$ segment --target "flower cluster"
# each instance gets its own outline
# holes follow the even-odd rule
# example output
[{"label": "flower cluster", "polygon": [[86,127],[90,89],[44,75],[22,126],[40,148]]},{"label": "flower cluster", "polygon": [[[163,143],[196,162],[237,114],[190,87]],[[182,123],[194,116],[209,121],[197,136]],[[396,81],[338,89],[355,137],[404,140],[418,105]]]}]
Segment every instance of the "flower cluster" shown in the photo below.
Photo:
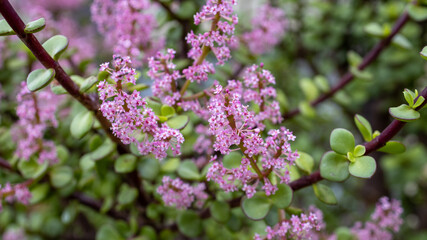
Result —
[{"label": "flower cluster", "polygon": [[120,55],[130,55],[132,59],[136,60],[135,65],[140,66],[144,60],[142,55],[151,56],[153,55],[164,46],[164,39],[154,39],[153,32],[157,26],[157,22],[154,15],[149,13],[152,7],[149,0],[133,1],[135,0],[95,0],[91,7],[92,18],[97,25],[98,29],[106,38],[107,43],[114,47],[114,53]]},{"label": "flower cluster", "polygon": [[215,55],[218,61],[217,64],[222,65],[231,57],[230,52],[229,45],[233,45],[237,42],[235,37],[233,36],[238,19],[236,15],[233,15],[233,7],[236,3],[236,0],[208,0],[200,12],[197,13],[194,17],[195,24],[198,25],[204,21],[212,21],[212,26],[210,31],[204,33],[196,34],[192,31],[187,35],[187,41],[192,47],[187,55],[195,61],[193,65],[183,70],[183,73],[188,80],[200,82],[208,80],[208,73],[213,73],[214,69],[213,64],[205,60],[207,53],[211,50]]},{"label": "flower cluster", "polygon": [[55,146],[53,142],[48,140],[43,140],[43,134],[49,126],[57,127],[57,121],[55,117],[55,113],[57,109],[57,103],[61,101],[62,97],[60,97],[47,90],[36,93],[29,92],[25,82],[21,84],[21,89],[17,96],[18,105],[16,112],[19,119],[12,131],[13,140],[17,142],[17,147],[15,153],[18,157],[23,159],[28,160],[33,156],[37,157],[39,163],[47,162],[54,163],[58,160]]},{"label": "flower cluster", "polygon": [[5,240],[27,240],[27,237],[23,229],[21,228],[9,228],[11,229],[7,229],[3,234],[2,239]]},{"label": "flower cluster", "polygon": [[172,106],[181,98],[179,91],[177,91],[177,79],[181,78],[180,74],[178,70],[176,70],[176,65],[172,61],[175,57],[176,52],[172,49],[168,49],[166,54],[159,52],[157,53],[156,58],[152,57],[149,58],[149,68],[148,75],[154,82],[152,85],[152,89],[153,95],[162,99],[165,104]]},{"label": "flower cluster", "polygon": [[169,177],[165,176],[162,180],[162,185],[157,188],[157,192],[161,195],[164,202],[167,206],[174,206],[177,208],[185,209],[191,206],[191,204],[195,201],[196,207],[201,208],[208,197],[208,195],[204,192],[205,188],[205,184],[201,183],[195,186],[192,186],[184,182],[178,178],[173,180]]},{"label": "flower cluster", "polygon": [[114,56],[114,67],[110,68],[108,63],[102,64],[100,70],[109,72],[111,75],[111,80],[115,83],[109,84],[106,79],[98,84],[99,97],[102,102],[100,109],[103,114],[112,124],[111,131],[125,144],[135,143],[141,154],[145,154],[153,153],[157,159],[164,159],[167,155],[166,151],[170,148],[176,155],[180,154],[180,150],[181,144],[185,141],[182,135],[177,129],[172,129],[165,124],[159,126],[157,117],[151,108],[147,107],[147,103],[136,90],[129,94],[123,90],[124,84],[135,84],[135,69],[130,67],[131,61],[129,57]]},{"label": "flower cluster", "polygon": [[273,227],[267,226],[266,231],[267,235],[265,237],[261,237],[258,233],[254,237],[255,240],[260,240],[269,239],[267,240],[276,239],[309,239],[316,234],[316,231],[320,231],[324,226],[323,219],[323,215],[321,211],[314,207],[310,207],[310,213],[307,215],[303,213],[299,216],[293,214],[290,219],[286,219],[281,221]]},{"label": "flower cluster", "polygon": [[398,232],[402,223],[401,214],[403,213],[403,209],[401,207],[400,202],[394,199],[390,201],[387,197],[382,197],[377,204],[374,212],[371,216],[371,220],[363,224],[359,222],[355,224],[351,230],[353,234],[357,236],[360,239],[376,239],[389,240],[393,239],[391,232]]},{"label": "flower cluster", "polygon": [[6,201],[10,203],[15,202],[19,202],[25,205],[28,205],[32,195],[31,194],[28,189],[26,185],[27,184],[21,183],[23,184],[17,184],[13,186],[9,183],[6,183],[4,187],[2,189],[0,185],[0,212],[2,208],[1,202],[4,197]]},{"label": "flower cluster", "polygon": [[263,69],[263,64],[259,65],[253,65],[245,70],[243,77],[244,88],[243,98],[245,102],[253,102],[259,105],[260,109],[259,113],[255,117],[257,122],[259,122],[258,127],[262,129],[264,128],[262,121],[268,119],[276,124],[280,123],[282,119],[280,111],[280,107],[278,101],[272,100],[276,98],[276,92],[275,88],[269,85],[275,84],[275,79],[271,72],[267,70]]},{"label": "flower cluster", "polygon": [[254,54],[259,55],[267,52],[272,50],[274,46],[278,44],[284,35],[287,27],[287,20],[284,12],[282,9],[270,6],[271,5],[266,4],[257,11],[256,15],[252,20],[252,24],[253,28],[251,32],[244,33],[242,37],[244,42],[248,45],[250,51]]},{"label": "flower cluster", "polygon": [[[244,155],[238,168],[229,169],[225,168],[221,162],[217,161],[217,157],[213,156],[211,160],[212,164],[208,171],[207,179],[215,181],[226,191],[236,191],[239,185],[241,185],[248,198],[253,196],[260,181],[263,181],[262,189],[269,195],[274,194],[278,187],[270,183],[267,177],[272,172],[281,179],[280,183],[289,183],[289,178],[288,165],[293,165],[295,160],[299,155],[291,150],[290,141],[294,141],[295,137],[290,131],[283,127],[279,129],[268,131],[268,137],[264,140],[261,136],[261,132],[253,112],[249,111],[247,106],[242,105],[239,84],[234,81],[230,81],[229,88],[223,89],[221,85],[216,85],[214,93],[209,102],[208,109],[211,115],[209,122],[209,133],[216,138],[213,144],[214,150],[226,155],[230,154],[233,146],[238,146],[240,151]],[[256,162],[261,161],[263,170],[259,169]],[[256,174],[249,170],[252,168]]]}]

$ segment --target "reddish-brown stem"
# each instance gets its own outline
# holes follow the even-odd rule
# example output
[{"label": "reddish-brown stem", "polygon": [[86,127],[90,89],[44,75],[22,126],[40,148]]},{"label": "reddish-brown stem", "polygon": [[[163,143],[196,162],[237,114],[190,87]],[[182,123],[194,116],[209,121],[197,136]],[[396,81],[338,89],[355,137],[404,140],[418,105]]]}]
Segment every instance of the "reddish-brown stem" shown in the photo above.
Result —
[{"label": "reddish-brown stem", "polygon": [[[389,141],[405,126],[406,122],[402,122],[397,120],[393,120],[383,131],[379,136],[369,142],[364,143],[366,150],[365,155],[367,155],[386,145],[385,144]],[[307,176],[303,176],[303,177],[290,183],[290,187],[295,191],[300,189],[311,185],[324,179],[322,177],[319,171],[317,171]],[[427,99],[427,87],[423,89],[420,95]],[[421,105],[415,109],[419,110],[426,104],[427,100]]]},{"label": "reddish-brown stem", "polygon": [[[398,34],[398,33],[403,27],[409,19],[409,14],[405,11],[399,18],[396,22],[391,32],[387,37],[383,39],[372,48],[366,55],[363,59],[362,63],[358,67],[359,70],[363,70],[373,62],[387,46],[389,46],[394,36]],[[310,105],[314,107],[333,96],[337,92],[343,88],[351,82],[355,77],[351,72],[347,72],[340,80],[338,84],[327,92],[311,102],[310,101]],[[294,109],[284,114],[283,117],[286,120],[292,118],[301,113],[299,109]]]},{"label": "reddish-brown stem", "polygon": [[67,91],[70,95],[78,101],[89,110],[95,112],[96,117],[107,134],[119,147],[124,152],[129,152],[128,147],[123,144],[110,130],[111,124],[102,114],[99,110],[99,104],[97,100],[93,99],[89,96],[80,92],[78,87],[65,72],[58,62],[53,59],[46,51],[34,35],[24,32],[25,24],[11,5],[8,0],[0,0],[0,12],[10,26],[21,40],[31,51],[44,67],[48,69],[50,68],[55,70],[55,78]]}]

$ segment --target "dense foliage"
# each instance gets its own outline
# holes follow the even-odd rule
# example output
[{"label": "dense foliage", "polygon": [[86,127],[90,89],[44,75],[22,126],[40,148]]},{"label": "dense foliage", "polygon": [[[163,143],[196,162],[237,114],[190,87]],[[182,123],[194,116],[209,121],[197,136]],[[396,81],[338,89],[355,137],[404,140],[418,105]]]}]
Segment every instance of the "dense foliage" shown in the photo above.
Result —
[{"label": "dense foliage", "polygon": [[0,0],[0,144],[0,231],[3,239],[90,239],[105,240],[128,239],[383,239],[427,239],[427,165],[425,161],[427,132],[424,109],[427,93],[425,63],[427,48],[423,49],[426,36],[427,1],[296,0],[78,0]]}]

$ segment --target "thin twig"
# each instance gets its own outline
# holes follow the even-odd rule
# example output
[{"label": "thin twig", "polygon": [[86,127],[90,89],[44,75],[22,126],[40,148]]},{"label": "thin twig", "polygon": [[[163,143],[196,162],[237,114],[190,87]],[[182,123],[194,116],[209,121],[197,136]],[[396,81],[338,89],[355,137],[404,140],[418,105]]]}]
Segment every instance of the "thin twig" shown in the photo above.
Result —
[{"label": "thin twig", "polygon": [[[406,10],[399,18],[396,22],[389,36],[388,36],[375,45],[366,55],[363,59],[362,63],[358,67],[359,70],[363,70],[373,62],[387,46],[389,46],[392,40],[409,20],[409,15]],[[337,92],[343,88],[353,80],[355,76],[349,70],[340,80],[338,84],[327,92],[311,102],[310,105],[314,107],[333,96]],[[301,113],[299,109],[294,109],[284,114],[283,117],[286,120],[292,118]]]}]

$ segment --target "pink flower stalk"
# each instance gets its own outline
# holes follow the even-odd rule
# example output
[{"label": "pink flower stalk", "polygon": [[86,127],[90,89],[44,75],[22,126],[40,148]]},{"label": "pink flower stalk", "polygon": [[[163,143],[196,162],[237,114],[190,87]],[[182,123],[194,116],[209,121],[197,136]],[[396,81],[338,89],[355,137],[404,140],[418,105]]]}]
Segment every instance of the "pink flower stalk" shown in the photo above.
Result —
[{"label": "pink flower stalk", "polygon": [[157,53],[156,58],[152,57],[149,58],[149,68],[148,75],[154,82],[152,88],[153,95],[161,99],[166,104],[170,106],[175,105],[177,101],[182,97],[177,89],[177,80],[182,77],[177,69],[176,71],[176,65],[172,62],[175,57],[176,52],[172,49],[168,49],[166,54],[159,52]]},{"label": "pink flower stalk", "polygon": [[27,185],[25,183],[17,184],[13,186],[9,183],[6,183],[4,187],[2,189],[0,185],[0,211],[2,210],[2,206],[1,203],[4,197],[4,199],[8,202],[10,203],[15,202],[19,202],[25,205],[28,205],[30,200],[32,196],[28,189]]},{"label": "pink flower stalk", "polygon": [[91,7],[92,19],[97,25],[99,32],[106,38],[107,44],[114,47],[113,52],[118,55],[129,56],[136,60],[135,65],[140,67],[144,60],[143,53],[147,56],[153,56],[157,51],[163,47],[164,43],[164,39],[156,39],[153,35],[154,30],[157,26],[157,22],[154,15],[151,13],[153,10],[150,1],[146,0],[95,0]]},{"label": "pink flower stalk", "polygon": [[42,91],[35,93],[30,92],[27,87],[25,81],[21,85],[21,89],[17,96],[18,104],[16,112],[19,118],[19,119],[12,131],[12,139],[17,142],[17,147],[15,153],[18,157],[27,160],[31,157],[37,157],[39,163],[47,162],[54,163],[58,161],[54,142],[43,139],[43,134],[48,127],[57,127],[57,121],[55,117],[55,113],[57,109],[58,104],[62,99],[62,97],[58,96],[47,90]]},{"label": "pink flower stalk", "polygon": [[178,130],[170,128],[166,123],[159,126],[158,122],[158,118],[152,110],[147,105],[146,100],[141,98],[140,94],[136,90],[131,94],[126,93],[123,89],[124,84],[135,84],[135,78],[136,70],[130,67],[131,61],[129,57],[114,56],[114,64],[113,68],[109,68],[109,63],[105,63],[101,65],[100,70],[109,72],[114,83],[110,85],[106,80],[99,82],[98,87],[99,95],[102,102],[100,109],[103,114],[112,124],[111,131],[125,144],[135,143],[142,155],[153,153],[157,159],[164,159],[167,155],[166,151],[170,148],[174,154],[179,155],[181,146],[185,139]]},{"label": "pink flower stalk", "polygon": [[400,202],[394,199],[390,200],[386,197],[381,197],[376,206],[375,211],[371,216],[371,220],[363,224],[359,222],[355,224],[351,230],[353,234],[357,236],[360,239],[374,239],[389,240],[393,239],[392,232],[397,233],[399,230],[403,222],[401,215],[403,212]]},{"label": "pink flower stalk", "polygon": [[[288,166],[293,165],[295,160],[299,155],[291,150],[290,141],[294,141],[295,137],[290,131],[283,127],[276,130],[270,130],[266,139],[262,138],[258,127],[260,123],[256,121],[255,114],[248,110],[248,106],[241,105],[241,85],[234,81],[229,81],[229,88],[223,89],[221,85],[216,85],[208,105],[208,109],[211,115],[209,122],[209,133],[216,138],[213,144],[214,150],[226,155],[230,153],[233,146],[238,146],[240,151],[244,154],[239,168],[227,169],[218,161],[216,156],[212,157],[213,164],[210,168],[207,175],[207,179],[215,181],[226,191],[236,191],[241,185],[248,198],[252,197],[255,192],[260,180],[264,182],[262,189],[269,195],[274,194],[278,187],[271,184],[267,177],[270,173],[274,173],[281,179],[281,183],[289,183],[289,177]],[[254,169],[255,161],[261,161],[262,165],[262,169]],[[249,170],[253,169],[257,174]]]},{"label": "pink flower stalk", "polygon": [[249,49],[252,53],[256,55],[260,55],[270,51],[280,42],[284,35],[287,28],[288,23],[284,12],[282,9],[271,6],[267,4],[260,8],[257,12],[255,16],[252,20],[252,24],[253,28],[251,32],[244,33],[242,37],[244,42],[248,45]]},{"label": "pink flower stalk", "polygon": [[207,0],[207,4],[203,6],[202,10],[194,15],[194,23],[198,26],[201,22],[208,21],[212,21],[211,27],[210,31],[204,33],[196,34],[192,31],[187,35],[187,41],[192,47],[188,54],[188,56],[194,60],[194,64],[186,69],[182,70],[185,77],[192,82],[195,81],[199,83],[208,79],[208,74],[215,71],[213,64],[205,60],[207,53],[211,50],[215,55],[217,59],[217,65],[223,65],[227,60],[231,58],[229,46],[235,43],[236,39],[234,36],[235,26],[238,22],[237,16],[233,14],[233,5],[237,4],[237,0]]},{"label": "pink flower stalk", "polygon": [[195,200],[195,206],[199,208],[203,207],[204,203],[208,196],[204,191],[206,187],[204,183],[201,183],[195,186],[192,186],[184,182],[178,178],[172,180],[170,177],[166,176],[162,178],[162,185],[157,188],[157,192],[161,195],[165,205],[170,206],[174,206],[180,209],[186,209],[190,207]]},{"label": "pink flower stalk", "polygon": [[286,219],[281,221],[273,227],[267,226],[266,231],[267,235],[265,237],[261,237],[259,234],[255,234],[254,239],[257,240],[262,240],[269,239],[267,240],[276,239],[293,239],[297,240],[304,239],[310,239],[319,231],[324,227],[323,219],[323,215],[321,211],[314,207],[310,207],[310,211],[308,215],[302,213],[300,216],[292,215],[290,219]]}]

